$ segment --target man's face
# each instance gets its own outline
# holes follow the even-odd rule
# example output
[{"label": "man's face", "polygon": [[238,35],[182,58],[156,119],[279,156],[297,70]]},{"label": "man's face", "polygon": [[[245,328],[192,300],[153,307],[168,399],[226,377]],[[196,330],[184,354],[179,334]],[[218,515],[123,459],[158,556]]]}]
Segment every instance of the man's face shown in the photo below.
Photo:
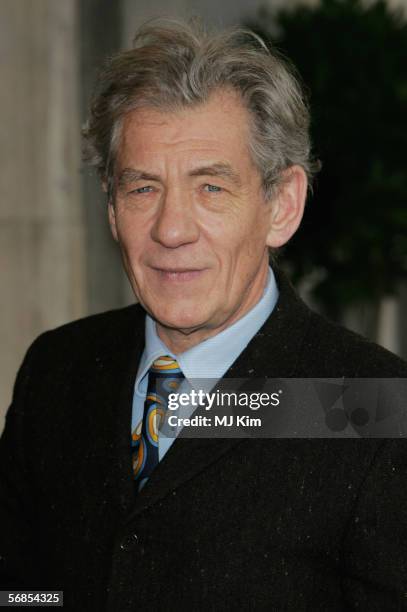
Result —
[{"label": "man's face", "polygon": [[264,200],[259,172],[253,164],[248,149],[249,128],[247,112],[234,92],[215,93],[206,104],[176,112],[162,112],[149,108],[136,110],[128,114],[124,122],[116,169],[117,193],[114,205],[109,206],[110,221],[114,237],[119,241],[126,270],[137,298],[158,324],[159,333],[163,339],[172,333],[192,336],[191,345],[218,332],[246,313],[260,298],[266,282],[268,265],[267,235],[270,221],[270,204]]}]

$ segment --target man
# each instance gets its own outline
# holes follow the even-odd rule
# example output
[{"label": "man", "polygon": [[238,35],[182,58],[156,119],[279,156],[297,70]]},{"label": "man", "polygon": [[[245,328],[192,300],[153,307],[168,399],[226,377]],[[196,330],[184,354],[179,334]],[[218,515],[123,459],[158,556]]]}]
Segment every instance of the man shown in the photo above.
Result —
[{"label": "man", "polygon": [[[269,269],[269,251],[286,243],[301,223],[308,183],[316,167],[310,156],[308,112],[298,83],[284,61],[247,33],[231,32],[207,36],[185,25],[150,24],[140,32],[134,49],[113,57],[101,76],[86,132],[89,159],[99,170],[108,198],[109,221],[138,304],[78,321],[42,335],[29,350],[20,371],[1,444],[1,554],[3,588],[61,589],[68,610],[202,609],[339,610],[401,610],[406,608],[407,548],[407,451],[403,440],[331,439],[159,439],[156,416],[165,413],[165,389],[194,378],[351,377],[406,377],[407,365],[385,350],[317,316],[306,307],[277,268]],[[158,391],[157,373],[170,374]]]}]

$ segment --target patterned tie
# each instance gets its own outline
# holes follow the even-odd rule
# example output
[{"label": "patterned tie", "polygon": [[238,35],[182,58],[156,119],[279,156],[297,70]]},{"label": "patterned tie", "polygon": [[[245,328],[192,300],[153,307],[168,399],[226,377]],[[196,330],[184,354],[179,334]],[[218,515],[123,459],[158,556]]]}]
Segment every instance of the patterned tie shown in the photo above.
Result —
[{"label": "patterned tie", "polygon": [[176,360],[169,356],[164,356],[156,359],[153,363],[149,371],[148,386],[144,409],[143,419],[137,425],[132,434],[132,453],[134,477],[140,490],[148,479],[159,461],[158,436],[160,427],[166,414],[168,397],[170,393],[176,392],[184,376]]}]

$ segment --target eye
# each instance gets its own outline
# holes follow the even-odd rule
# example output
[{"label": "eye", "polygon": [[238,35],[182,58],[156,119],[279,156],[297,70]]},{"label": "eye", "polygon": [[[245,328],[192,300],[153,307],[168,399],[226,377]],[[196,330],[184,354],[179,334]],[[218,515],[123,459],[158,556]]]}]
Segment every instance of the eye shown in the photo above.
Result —
[{"label": "eye", "polygon": [[137,194],[135,195],[149,193],[153,190],[153,187],[149,186],[145,186],[138,188],[134,189],[129,192],[131,194]]},{"label": "eye", "polygon": [[204,190],[211,193],[217,193],[222,191],[222,188],[219,187],[215,185],[209,184],[205,184],[204,186]]}]

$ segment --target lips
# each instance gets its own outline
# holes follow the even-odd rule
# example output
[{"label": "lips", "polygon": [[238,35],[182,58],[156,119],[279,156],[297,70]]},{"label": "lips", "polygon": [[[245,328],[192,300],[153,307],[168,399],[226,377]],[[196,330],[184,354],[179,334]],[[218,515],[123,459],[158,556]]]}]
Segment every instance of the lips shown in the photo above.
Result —
[{"label": "lips", "polygon": [[178,267],[165,268],[153,267],[152,269],[158,274],[163,281],[188,281],[196,279],[204,273],[205,269],[184,268]]},{"label": "lips", "polygon": [[180,273],[195,272],[202,271],[201,269],[189,268],[164,268],[154,267],[154,269],[160,272],[169,273]]}]

